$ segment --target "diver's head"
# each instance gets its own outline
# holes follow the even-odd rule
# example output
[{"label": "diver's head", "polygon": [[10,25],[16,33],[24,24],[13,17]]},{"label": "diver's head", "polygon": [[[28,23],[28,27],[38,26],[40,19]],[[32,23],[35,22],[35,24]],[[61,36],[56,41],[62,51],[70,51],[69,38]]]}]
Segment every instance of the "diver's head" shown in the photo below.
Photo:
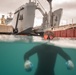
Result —
[{"label": "diver's head", "polygon": [[54,37],[54,33],[51,31],[46,31],[46,33],[45,31],[43,35],[44,39],[45,40],[52,40]]}]

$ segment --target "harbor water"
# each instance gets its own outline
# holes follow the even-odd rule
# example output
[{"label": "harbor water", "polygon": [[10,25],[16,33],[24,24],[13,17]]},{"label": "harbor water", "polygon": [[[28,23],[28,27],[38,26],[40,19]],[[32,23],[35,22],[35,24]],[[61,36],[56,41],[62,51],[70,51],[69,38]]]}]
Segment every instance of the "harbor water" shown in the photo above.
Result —
[{"label": "harbor water", "polygon": [[[22,36],[15,36],[9,35],[11,36],[4,35],[0,35],[0,75],[34,75],[35,71],[36,71],[38,63],[38,58],[37,54],[32,55],[30,58],[30,60],[33,64],[33,68],[31,72],[27,72],[24,68],[24,54],[28,51],[34,47],[43,43],[46,43],[46,41],[44,41],[38,37],[32,38],[34,37],[26,36],[28,37]],[[76,75],[76,49],[75,45],[76,47],[76,42],[75,42],[76,40],[69,40],[62,39],[60,40],[56,40],[50,41],[50,44],[56,45],[61,47],[63,50],[64,51],[71,57],[72,61],[74,64],[74,69],[70,70],[68,70],[66,64],[66,60],[59,55],[57,55],[57,59],[56,60],[54,69],[55,75]],[[46,62],[46,57],[45,60]],[[47,68],[46,69],[47,71]]]}]

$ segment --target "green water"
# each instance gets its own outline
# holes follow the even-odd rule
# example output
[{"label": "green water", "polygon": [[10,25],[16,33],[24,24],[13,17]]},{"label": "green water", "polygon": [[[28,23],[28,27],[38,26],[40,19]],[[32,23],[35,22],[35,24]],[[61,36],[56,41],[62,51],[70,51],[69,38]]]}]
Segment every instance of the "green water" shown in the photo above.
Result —
[{"label": "green water", "polygon": [[[38,59],[36,54],[31,57],[30,58],[31,61],[34,65],[34,67],[32,71],[30,72],[26,72],[24,69],[24,59],[23,59],[25,52],[26,52],[35,46],[41,43],[27,42],[29,43],[18,41],[16,42],[0,42],[0,75],[34,75],[34,73],[37,67]],[[74,61],[75,68],[72,70],[68,70],[66,67],[65,62],[66,62],[63,58],[58,55],[55,66],[55,70],[54,68],[55,72],[55,75],[76,75],[76,49],[70,48],[63,48],[64,51],[68,54],[69,54],[72,59],[73,63]]]}]

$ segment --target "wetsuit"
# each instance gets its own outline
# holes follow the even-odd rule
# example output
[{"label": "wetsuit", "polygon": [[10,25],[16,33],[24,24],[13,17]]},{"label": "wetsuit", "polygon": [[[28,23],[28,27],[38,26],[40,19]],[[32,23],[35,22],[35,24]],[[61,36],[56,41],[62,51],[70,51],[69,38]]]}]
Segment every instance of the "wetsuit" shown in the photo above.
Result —
[{"label": "wetsuit", "polygon": [[66,61],[71,60],[71,58],[59,47],[58,47],[51,45],[43,44],[38,46],[37,46],[33,48],[27,52],[25,53],[24,58],[25,61],[30,59],[29,58],[29,57],[36,53],[37,53],[38,57],[38,65],[37,69],[35,73],[35,75],[55,75],[54,72],[54,68],[56,60],[57,54],[61,55]]}]

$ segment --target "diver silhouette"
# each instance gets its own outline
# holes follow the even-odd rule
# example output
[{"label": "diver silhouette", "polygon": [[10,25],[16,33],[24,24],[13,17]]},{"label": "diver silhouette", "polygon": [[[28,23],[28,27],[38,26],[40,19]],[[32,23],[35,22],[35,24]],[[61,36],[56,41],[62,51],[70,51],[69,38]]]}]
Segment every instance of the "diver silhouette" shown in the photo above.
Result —
[{"label": "diver silhouette", "polygon": [[[36,70],[35,75],[55,75],[54,72],[54,68],[57,56],[57,54],[58,54],[64,58],[67,62],[72,59],[70,57],[70,56],[62,50],[62,48],[52,45],[46,44],[45,43],[40,45],[39,45],[32,48],[32,49],[25,53],[24,58],[25,63],[27,59],[28,61],[29,59],[29,57],[36,53],[37,53],[38,59],[38,65]],[[75,66],[73,64],[72,63],[71,67]],[[71,60],[71,62],[72,62],[72,61]]]}]

